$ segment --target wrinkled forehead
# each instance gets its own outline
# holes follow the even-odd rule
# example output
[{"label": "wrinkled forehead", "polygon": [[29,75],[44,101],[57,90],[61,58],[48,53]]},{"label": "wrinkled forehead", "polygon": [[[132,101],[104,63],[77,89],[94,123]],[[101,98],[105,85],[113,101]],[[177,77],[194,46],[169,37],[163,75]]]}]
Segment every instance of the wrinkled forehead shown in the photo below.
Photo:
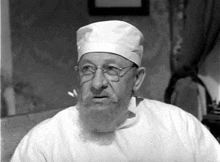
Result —
[{"label": "wrinkled forehead", "polygon": [[132,63],[131,61],[119,55],[113,53],[103,52],[93,52],[95,53],[91,52],[93,53],[88,53],[82,56],[80,60],[79,59],[79,64],[90,63],[97,64],[95,65],[109,64],[126,65],[131,65]]}]

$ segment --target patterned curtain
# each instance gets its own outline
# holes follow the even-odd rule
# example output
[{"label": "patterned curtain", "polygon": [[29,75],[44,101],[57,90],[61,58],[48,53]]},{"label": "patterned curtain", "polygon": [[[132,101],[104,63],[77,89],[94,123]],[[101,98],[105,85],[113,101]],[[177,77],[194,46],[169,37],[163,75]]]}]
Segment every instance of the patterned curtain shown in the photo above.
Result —
[{"label": "patterned curtain", "polygon": [[216,44],[220,30],[220,1],[218,0],[169,0],[170,6],[170,35],[171,43],[170,66],[172,75],[169,82],[167,89],[166,89],[164,98],[165,102],[170,103],[176,105],[189,112],[198,118],[198,84],[202,85],[206,91],[206,101],[207,105],[211,104],[212,100],[210,96],[208,91],[203,83],[198,76],[198,70],[200,65],[206,58],[217,43]]}]

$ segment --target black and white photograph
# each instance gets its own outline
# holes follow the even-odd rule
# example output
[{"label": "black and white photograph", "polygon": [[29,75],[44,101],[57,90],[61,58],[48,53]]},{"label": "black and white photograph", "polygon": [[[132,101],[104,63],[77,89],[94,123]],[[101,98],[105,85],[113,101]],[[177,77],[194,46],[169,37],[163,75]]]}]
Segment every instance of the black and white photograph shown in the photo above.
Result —
[{"label": "black and white photograph", "polygon": [[1,0],[1,127],[1,152],[0,156],[2,162],[220,162],[220,0],[214,0],[52,0]]}]

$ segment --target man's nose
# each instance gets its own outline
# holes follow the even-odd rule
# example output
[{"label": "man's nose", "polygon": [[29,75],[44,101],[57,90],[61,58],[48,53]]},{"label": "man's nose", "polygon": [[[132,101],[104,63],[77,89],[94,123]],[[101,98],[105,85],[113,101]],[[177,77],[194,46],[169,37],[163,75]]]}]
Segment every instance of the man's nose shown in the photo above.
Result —
[{"label": "man's nose", "polygon": [[106,88],[108,85],[108,81],[104,75],[104,73],[103,73],[101,68],[98,68],[96,71],[92,80],[92,87],[97,90]]}]

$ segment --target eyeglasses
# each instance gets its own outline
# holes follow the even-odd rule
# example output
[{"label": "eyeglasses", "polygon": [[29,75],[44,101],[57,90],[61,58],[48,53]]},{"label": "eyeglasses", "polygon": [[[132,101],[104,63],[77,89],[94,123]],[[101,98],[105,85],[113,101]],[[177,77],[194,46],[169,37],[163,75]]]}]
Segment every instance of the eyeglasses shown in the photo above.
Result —
[{"label": "eyeglasses", "polygon": [[[107,80],[115,82],[119,81],[120,77],[122,77],[133,67],[135,67],[134,63],[133,65],[121,68],[115,67],[116,66],[106,65],[102,66],[104,67],[98,66],[89,65],[77,66],[75,67],[76,71],[80,73],[79,74],[83,80],[85,82],[91,80],[94,76],[95,73],[97,69],[101,69],[103,74]],[[126,69],[128,70],[125,70]]]}]

